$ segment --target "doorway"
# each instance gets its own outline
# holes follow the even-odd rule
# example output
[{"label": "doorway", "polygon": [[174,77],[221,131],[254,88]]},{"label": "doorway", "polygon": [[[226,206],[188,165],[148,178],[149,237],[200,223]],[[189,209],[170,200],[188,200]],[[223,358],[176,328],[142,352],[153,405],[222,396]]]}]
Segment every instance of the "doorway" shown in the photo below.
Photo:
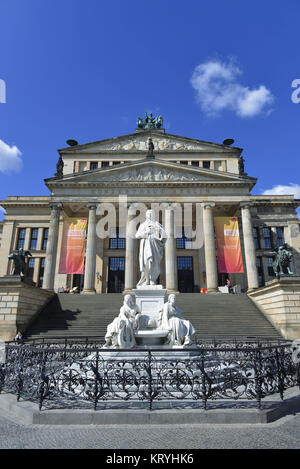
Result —
[{"label": "doorway", "polygon": [[194,283],[193,260],[193,256],[185,256],[183,257],[177,257],[178,282],[178,291],[184,293],[192,293],[194,290]]},{"label": "doorway", "polygon": [[72,288],[78,287],[78,291],[81,292],[83,290],[84,282],[84,274],[73,274]]},{"label": "doorway", "polygon": [[109,260],[108,284],[108,293],[120,293],[124,290],[125,274],[125,257],[110,257]]}]

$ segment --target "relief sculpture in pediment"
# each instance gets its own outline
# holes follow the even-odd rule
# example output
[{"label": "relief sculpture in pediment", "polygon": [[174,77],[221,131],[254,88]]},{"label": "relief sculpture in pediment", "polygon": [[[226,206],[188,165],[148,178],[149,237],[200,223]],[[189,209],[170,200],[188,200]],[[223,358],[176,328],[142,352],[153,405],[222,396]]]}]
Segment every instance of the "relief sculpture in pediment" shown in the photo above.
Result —
[{"label": "relief sculpture in pediment", "polygon": [[[148,137],[142,137],[138,137],[129,139],[125,141],[116,143],[101,145],[101,150],[116,151],[147,151],[148,145]],[[158,138],[152,137],[154,145],[154,150],[158,150],[163,151],[167,150],[170,151],[174,150],[181,151],[194,151],[203,149],[201,145],[194,144],[190,144],[174,140],[170,138]]]},{"label": "relief sculpture in pediment", "polygon": [[199,177],[190,174],[186,175],[179,171],[170,171],[164,168],[160,168],[146,167],[148,168],[134,169],[113,175],[107,175],[103,180],[110,181],[130,181],[149,182],[153,181],[155,182],[178,181],[195,181],[199,180]]}]

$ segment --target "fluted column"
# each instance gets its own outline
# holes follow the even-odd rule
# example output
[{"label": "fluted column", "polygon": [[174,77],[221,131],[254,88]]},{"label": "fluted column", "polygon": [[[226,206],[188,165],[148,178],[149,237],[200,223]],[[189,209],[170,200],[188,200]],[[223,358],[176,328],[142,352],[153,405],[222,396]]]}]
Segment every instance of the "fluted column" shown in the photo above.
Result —
[{"label": "fluted column", "polygon": [[166,277],[166,287],[169,293],[173,293],[178,291],[177,268],[176,243],[174,224],[174,209],[171,207],[166,209],[165,213],[166,227],[166,231],[168,236],[165,247],[165,255]]},{"label": "fluted column", "polygon": [[244,248],[246,265],[247,273],[248,287],[248,291],[258,288],[259,284],[258,279],[258,275],[256,261],[256,251],[254,239],[250,208],[250,203],[245,203],[241,205],[242,223],[244,243]]},{"label": "fluted column", "polygon": [[46,254],[45,267],[43,282],[43,289],[53,290],[54,288],[55,269],[56,265],[57,243],[58,239],[59,223],[60,213],[62,206],[61,204],[50,204],[51,212],[51,218],[50,222],[48,238]]},{"label": "fluted column", "polygon": [[205,260],[206,272],[207,292],[210,293],[218,292],[218,273],[217,269],[216,248],[215,237],[214,233],[213,212],[213,207],[216,205],[212,202],[203,204],[203,222],[204,238]]},{"label": "fluted column", "polygon": [[132,289],[136,288],[136,251],[137,241],[135,237],[136,232],[135,225],[133,221],[136,216],[136,209],[133,207],[129,207],[128,211],[126,227],[126,241],[125,264],[125,281],[124,292],[128,293],[132,291]]},{"label": "fluted column", "polygon": [[97,204],[89,204],[88,207],[89,211],[88,228],[87,239],[86,256],[85,265],[84,282],[84,286],[83,293],[87,294],[91,294],[95,293],[95,283],[96,261],[96,240],[97,242],[96,233],[96,214]]}]

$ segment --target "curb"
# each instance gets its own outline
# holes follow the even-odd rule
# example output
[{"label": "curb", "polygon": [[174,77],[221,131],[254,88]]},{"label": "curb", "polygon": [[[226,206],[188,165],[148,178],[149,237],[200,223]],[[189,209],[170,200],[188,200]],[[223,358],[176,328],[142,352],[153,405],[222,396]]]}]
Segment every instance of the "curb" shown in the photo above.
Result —
[{"label": "curb", "polygon": [[300,398],[299,393],[295,391],[292,396],[284,401],[271,401],[271,406],[262,410],[254,409],[237,408],[223,409],[184,409],[180,408],[168,409],[159,409],[150,411],[146,409],[127,409],[81,410],[75,409],[45,410],[39,411],[37,404],[30,402],[21,400],[17,402],[16,396],[11,394],[0,394],[0,413],[22,424],[28,425],[32,424],[49,425],[174,425],[197,424],[263,424],[273,422],[287,415],[297,413],[300,409]]}]

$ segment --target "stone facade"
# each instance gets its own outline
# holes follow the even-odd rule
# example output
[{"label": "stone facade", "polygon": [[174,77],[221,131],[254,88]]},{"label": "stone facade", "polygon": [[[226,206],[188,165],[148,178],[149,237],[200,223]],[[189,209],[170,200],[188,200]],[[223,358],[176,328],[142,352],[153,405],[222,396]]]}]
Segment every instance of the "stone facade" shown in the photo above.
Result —
[{"label": "stone facade", "polygon": [[268,282],[265,286],[260,288],[253,292],[249,293],[250,298],[252,299],[265,315],[286,339],[299,339],[300,335],[300,277],[283,277]]},{"label": "stone facade", "polygon": [[[113,204],[116,211],[115,226],[109,227],[115,231],[119,225],[120,198],[127,196],[126,204],[144,203],[150,208],[151,202],[161,206],[159,221],[165,223],[165,207],[174,203],[183,208],[186,203],[190,208],[193,220],[190,229],[195,230],[195,223],[200,223],[200,230],[203,234],[203,243],[195,249],[187,242],[170,241],[161,270],[160,283],[168,285],[172,291],[176,290],[177,276],[171,275],[170,266],[176,264],[176,258],[191,259],[193,270],[192,288],[198,291],[203,287],[213,292],[226,283],[224,276],[220,276],[217,270],[213,220],[217,216],[234,216],[238,218],[245,274],[230,274],[231,285],[241,285],[242,290],[254,289],[272,279],[270,264],[273,249],[283,240],[289,244],[293,251],[295,272],[300,272],[300,240],[299,221],[296,210],[299,203],[293,196],[258,196],[250,195],[257,179],[246,174],[240,175],[238,161],[242,152],[240,148],[167,134],[162,129],[138,130],[133,134],[58,150],[64,161],[64,174],[62,178],[49,178],[44,181],[50,192],[48,197],[10,197],[0,202],[6,213],[3,225],[0,253],[0,276],[10,274],[12,267],[7,256],[21,245],[32,252],[31,269],[32,278],[36,285],[52,290],[78,285],[84,293],[110,293],[110,264],[114,258],[131,260],[130,265],[126,263],[124,290],[132,289],[139,277],[137,257],[138,251],[137,241],[115,246],[108,237],[101,239],[96,235],[97,225],[105,215],[98,207],[102,204]],[[71,274],[58,274],[64,220],[70,217],[87,218],[89,222],[86,250],[85,275],[80,278]],[[155,159],[149,160],[147,154],[149,136],[153,139]],[[182,229],[182,220],[178,221],[175,215],[175,230],[178,234]]]},{"label": "stone facade", "polygon": [[10,277],[9,276],[0,278],[0,341],[8,341],[13,340],[16,335],[17,331],[23,332],[43,306],[53,297],[54,293],[46,290],[38,289],[25,283],[17,276]]}]

